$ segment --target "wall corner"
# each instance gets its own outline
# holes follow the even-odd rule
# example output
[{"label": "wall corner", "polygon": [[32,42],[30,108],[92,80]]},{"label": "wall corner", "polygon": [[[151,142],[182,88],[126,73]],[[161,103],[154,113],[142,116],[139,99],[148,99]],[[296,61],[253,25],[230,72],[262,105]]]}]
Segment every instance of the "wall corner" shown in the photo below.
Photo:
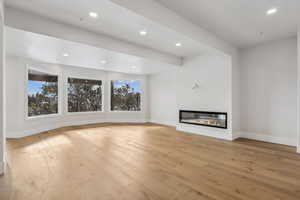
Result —
[{"label": "wall corner", "polygon": [[0,174],[4,173],[5,165],[4,161],[5,161],[5,113],[5,63],[5,51],[4,30],[4,9],[3,0],[0,0]]},{"label": "wall corner", "polygon": [[298,133],[297,152],[300,153],[300,27],[299,27],[297,35],[297,131]]},{"label": "wall corner", "polygon": [[5,171],[5,165],[6,165],[4,161],[0,161],[0,175],[3,175]]}]

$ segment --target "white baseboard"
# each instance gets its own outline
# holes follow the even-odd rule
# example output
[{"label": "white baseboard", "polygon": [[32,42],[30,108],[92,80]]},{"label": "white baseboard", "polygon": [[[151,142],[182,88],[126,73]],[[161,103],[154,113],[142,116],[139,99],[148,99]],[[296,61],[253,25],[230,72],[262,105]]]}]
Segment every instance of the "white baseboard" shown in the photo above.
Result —
[{"label": "white baseboard", "polygon": [[149,120],[141,119],[112,119],[110,120],[106,120],[107,123],[147,123],[148,121]]},{"label": "white baseboard", "polygon": [[232,140],[237,140],[235,139],[241,138],[241,132],[239,131],[232,131]]},{"label": "white baseboard", "polygon": [[176,128],[177,130],[189,133],[195,134],[212,137],[220,139],[228,140],[232,141],[232,135],[230,130],[213,128],[209,127],[202,127],[193,125],[183,124],[178,124]]},{"label": "white baseboard", "polygon": [[142,119],[117,119],[107,120],[102,119],[98,120],[94,120],[76,121],[67,121],[55,124],[47,125],[48,126],[43,126],[32,129],[25,130],[19,131],[8,131],[6,135],[8,139],[9,138],[15,138],[13,139],[21,138],[33,135],[38,134],[42,132],[48,131],[59,128],[70,126],[85,125],[99,123],[144,123],[148,122],[148,120]]},{"label": "white baseboard", "polygon": [[19,131],[7,131],[6,138],[10,138],[14,139],[21,138],[37,134],[43,132],[48,131],[62,127],[64,126],[62,126],[53,124],[53,125],[46,126],[40,127],[34,128],[36,129],[31,129]]},{"label": "white baseboard", "polygon": [[175,126],[178,124],[176,122],[168,121],[160,120],[150,119],[149,122],[157,124],[160,124],[170,126]]},{"label": "white baseboard", "polygon": [[5,162],[1,161],[0,162],[0,175],[3,175],[5,171]]},{"label": "white baseboard", "polygon": [[291,146],[297,146],[297,139],[295,138],[288,138],[275,136],[271,135],[261,134],[250,132],[241,131],[239,135],[240,138],[245,138],[250,139],[267,142],[278,144],[281,144]]}]

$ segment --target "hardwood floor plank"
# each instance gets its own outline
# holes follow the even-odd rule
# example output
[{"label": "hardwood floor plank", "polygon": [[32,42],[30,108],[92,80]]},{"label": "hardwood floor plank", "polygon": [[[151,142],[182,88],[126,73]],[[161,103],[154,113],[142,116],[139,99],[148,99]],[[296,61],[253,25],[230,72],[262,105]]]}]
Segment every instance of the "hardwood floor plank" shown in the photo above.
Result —
[{"label": "hardwood floor plank", "polygon": [[282,145],[278,145],[242,139],[232,142],[177,131],[172,127],[162,126],[154,124],[116,124],[106,123],[90,125],[67,127],[20,139],[8,139],[9,168],[8,173],[0,179],[0,200],[60,200],[64,199],[81,200],[97,200],[101,199],[110,200],[120,199],[129,200],[149,200],[175,200],[179,199],[192,200],[272,200],[276,199],[293,200],[300,200],[300,156],[294,152],[294,148]]}]

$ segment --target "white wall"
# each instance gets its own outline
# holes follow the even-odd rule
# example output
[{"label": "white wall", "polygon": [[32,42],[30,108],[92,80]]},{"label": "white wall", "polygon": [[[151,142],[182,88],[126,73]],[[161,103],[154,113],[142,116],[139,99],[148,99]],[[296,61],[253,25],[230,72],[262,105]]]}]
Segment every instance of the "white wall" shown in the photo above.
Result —
[{"label": "white wall", "polygon": [[160,73],[149,76],[149,89],[150,111],[150,116],[151,122],[174,126],[175,126],[178,121],[177,101],[176,98],[176,76],[177,70],[169,70]]},{"label": "white wall", "polygon": [[231,71],[231,76],[232,83],[231,81],[232,95],[231,103],[232,115],[232,134],[233,139],[235,139],[239,137],[240,129],[241,129],[240,124],[240,113],[241,113],[240,109],[241,105],[240,107],[241,100],[240,102],[241,97],[240,88],[240,57],[239,52],[236,52],[234,56],[231,57],[232,66]]},{"label": "white wall", "polygon": [[297,49],[297,40],[294,36],[293,38],[272,42],[247,49],[241,50],[241,121],[242,137],[244,137],[278,143],[292,145],[296,146],[297,136]]},{"label": "white wall", "polygon": [[[29,60],[17,57],[7,57],[7,70],[6,74],[7,80],[7,93],[6,97],[7,101],[7,137],[12,138],[21,137],[64,126],[103,122],[147,122],[149,117],[148,104],[147,76],[109,72],[104,71],[58,65],[54,64],[44,64]],[[26,79],[26,65],[36,68],[59,74],[61,78],[62,90],[58,92],[62,98],[61,111],[62,111],[61,115],[55,117],[51,116],[47,116],[39,118],[30,119],[26,119],[24,113],[26,113],[25,106],[25,101],[26,89],[25,85]],[[66,81],[69,76],[73,77],[84,78],[99,79],[103,81],[104,87],[104,112],[90,113],[66,113],[66,102],[67,98],[66,91]],[[117,79],[130,80],[141,80],[142,88],[142,112],[110,112],[109,109],[110,88],[109,81]]]},{"label": "white wall", "polygon": [[5,53],[4,34],[4,17],[3,0],[0,0],[0,176],[3,172],[4,174],[5,162],[5,113],[5,100],[4,96],[5,92],[5,59],[4,57]]},{"label": "white wall", "polygon": [[[151,121],[153,122],[170,125],[177,125],[177,129],[189,132],[207,135],[227,139],[232,139],[231,129],[232,125],[231,117],[232,113],[231,104],[232,93],[231,82],[231,62],[230,57],[222,55],[212,54],[204,54],[200,56],[185,59],[184,66],[175,71],[168,71],[153,75],[151,75],[149,81],[150,89],[149,93],[151,105],[150,107]],[[181,109],[204,111],[228,112],[228,130],[195,126],[182,124],[177,123],[179,119],[179,115],[178,111]],[[199,84],[200,88],[196,90],[192,89],[195,83]]]},{"label": "white wall", "polygon": [[297,117],[298,121],[298,125],[297,123],[298,127],[297,131],[298,133],[298,145],[297,152],[300,153],[300,27],[298,30],[297,41],[298,39],[298,43],[297,47],[298,45],[297,51],[298,49],[298,60],[297,58],[298,66],[297,71],[298,71],[297,75],[298,85],[298,101],[297,99],[298,105],[298,119]]},{"label": "white wall", "polygon": [[[201,56],[190,58],[185,60],[183,67],[178,70],[177,89],[177,94],[178,108],[181,109],[195,110],[218,111],[228,111],[229,97],[229,84],[230,72],[229,70],[230,66],[227,60],[219,56],[207,54]],[[200,85],[199,89],[193,90],[192,88],[196,82]]]},{"label": "white wall", "polygon": [[[177,129],[190,132],[226,139],[232,139],[232,111],[231,107],[232,93],[231,83],[232,79],[231,68],[231,60],[229,56],[213,54],[208,53],[197,57],[185,59],[184,66],[178,71],[177,80],[177,104],[178,110],[194,110],[203,111],[224,112],[228,112],[228,129],[220,129],[190,125],[180,124],[177,125]],[[197,89],[193,89],[193,87],[197,83],[200,87]]]}]

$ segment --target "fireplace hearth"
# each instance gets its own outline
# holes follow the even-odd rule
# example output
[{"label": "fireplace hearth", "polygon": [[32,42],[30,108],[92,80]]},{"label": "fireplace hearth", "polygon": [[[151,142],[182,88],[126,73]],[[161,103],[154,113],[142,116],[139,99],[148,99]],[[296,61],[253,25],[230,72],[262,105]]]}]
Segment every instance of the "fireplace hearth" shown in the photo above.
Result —
[{"label": "fireplace hearth", "polygon": [[198,111],[184,110],[180,110],[179,115],[179,122],[182,123],[195,125],[211,127],[225,129],[227,129],[227,113],[223,112],[216,112]]}]

